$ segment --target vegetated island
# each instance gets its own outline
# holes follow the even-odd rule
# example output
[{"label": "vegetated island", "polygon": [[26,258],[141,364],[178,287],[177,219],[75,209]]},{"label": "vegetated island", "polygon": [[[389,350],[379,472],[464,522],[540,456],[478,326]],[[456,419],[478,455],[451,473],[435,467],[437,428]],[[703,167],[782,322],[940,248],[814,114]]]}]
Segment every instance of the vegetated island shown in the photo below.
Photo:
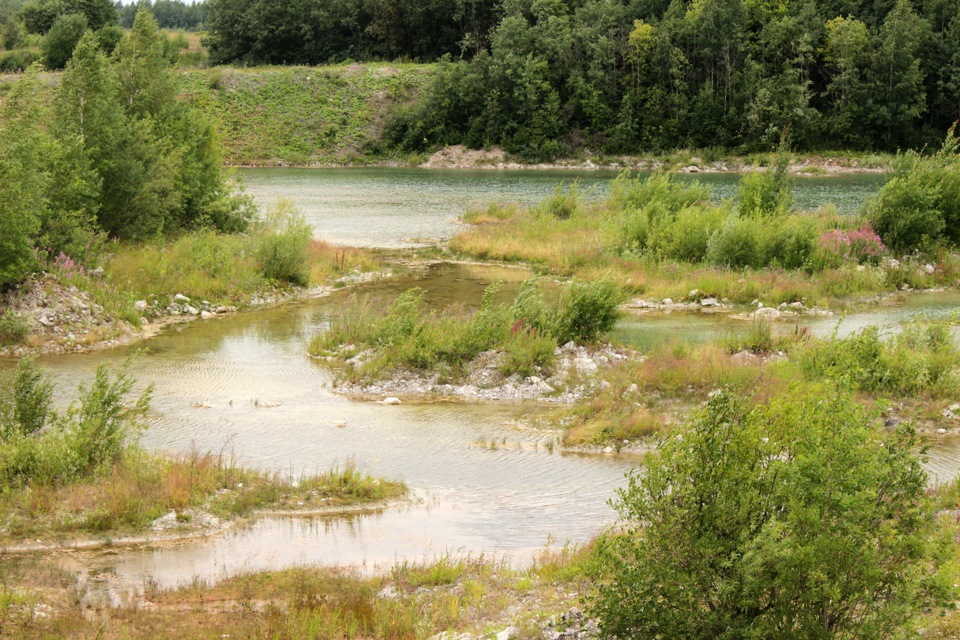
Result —
[{"label": "vegetated island", "polygon": [[53,386],[32,358],[22,358],[0,387],[0,553],[25,552],[43,549],[140,542],[209,535],[266,510],[272,513],[331,513],[380,504],[406,494],[405,484],[370,477],[349,466],[293,478],[245,469],[224,456],[195,452],[185,456],[167,456],[147,452],[136,443],[149,405],[150,388],[135,397],[132,393],[135,382],[122,367],[113,375],[102,365],[90,383],[80,385],[78,398],[60,413],[52,409]]}]

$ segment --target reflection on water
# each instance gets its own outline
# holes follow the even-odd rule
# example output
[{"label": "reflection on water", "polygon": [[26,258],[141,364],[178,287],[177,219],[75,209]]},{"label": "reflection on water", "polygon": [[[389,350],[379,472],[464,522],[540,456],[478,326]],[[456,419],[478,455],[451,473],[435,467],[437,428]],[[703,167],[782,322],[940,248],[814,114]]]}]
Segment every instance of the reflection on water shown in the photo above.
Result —
[{"label": "reflection on water", "polygon": [[[334,243],[352,246],[402,247],[415,245],[425,241],[448,239],[458,231],[457,218],[470,207],[493,202],[514,202],[524,205],[534,204],[552,193],[558,184],[578,181],[586,198],[597,198],[605,194],[610,182],[618,173],[611,171],[511,171],[383,168],[313,169],[259,168],[238,170],[237,175],[260,206],[272,206],[280,197],[291,199],[302,211],[318,237]],[[793,191],[795,205],[802,210],[812,210],[832,201],[842,213],[855,211],[866,196],[876,193],[883,181],[883,176],[867,174],[829,177],[797,177]],[[735,197],[739,176],[735,174],[698,174],[694,176],[679,175],[684,180],[697,180],[710,186],[712,195],[717,199]]]},{"label": "reflection on water", "polygon": [[[174,327],[146,343],[146,350],[131,366],[141,385],[156,384],[148,429],[142,440],[147,448],[183,452],[195,449],[230,453],[245,465],[294,475],[352,463],[365,472],[403,480],[414,489],[415,503],[376,514],[332,519],[269,518],[210,540],[148,549],[121,549],[97,559],[105,569],[134,580],[148,577],[166,586],[197,577],[215,578],[249,569],[274,568],[305,562],[376,565],[403,559],[420,560],[441,553],[503,554],[521,561],[549,540],[585,542],[615,517],[607,502],[636,461],[614,456],[566,456],[552,451],[553,434],[516,426],[519,420],[544,409],[536,404],[407,404],[388,406],[350,400],[331,393],[332,377],[325,367],[305,357],[305,344],[355,292],[344,291],[330,297],[209,322],[199,321]],[[478,304],[484,289],[494,280],[506,281],[502,294],[507,300],[527,273],[521,270],[447,264],[434,266],[418,276],[372,284],[359,291],[387,301],[412,284],[425,288],[430,304]],[[617,327],[617,336],[645,349],[665,340],[702,341],[721,334],[744,330],[748,323],[722,314],[674,314],[628,315]],[[865,325],[901,322],[919,313],[942,316],[960,304],[960,293],[908,296],[893,305],[837,318],[803,320],[815,333],[848,332]],[[122,360],[130,351],[118,351],[42,358],[52,377],[72,388],[90,376],[100,362]],[[953,478],[960,463],[959,439],[935,439],[928,466],[936,482]],[[508,445],[491,448],[477,445],[491,440]],[[332,426],[345,419],[347,428]]]}]

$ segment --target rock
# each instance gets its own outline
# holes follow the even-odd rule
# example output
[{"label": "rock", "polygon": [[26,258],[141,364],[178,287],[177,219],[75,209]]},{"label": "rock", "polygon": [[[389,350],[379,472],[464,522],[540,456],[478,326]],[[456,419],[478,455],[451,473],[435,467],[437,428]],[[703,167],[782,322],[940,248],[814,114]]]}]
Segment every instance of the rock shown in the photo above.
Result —
[{"label": "rock", "polygon": [[564,352],[574,352],[578,349],[576,345],[573,341],[569,341],[560,348]]},{"label": "rock", "polygon": [[200,311],[196,308],[190,305],[185,305],[183,310],[190,315],[194,316],[199,315]]},{"label": "rock", "polygon": [[633,382],[627,390],[628,393],[637,393],[639,389],[637,384]]},{"label": "rock", "polygon": [[666,305],[671,305],[675,302],[670,298],[664,298],[661,302],[661,304]]},{"label": "rock", "polygon": [[932,275],[935,271],[935,267],[931,264],[928,263],[923,266],[923,271],[928,275]]},{"label": "rock", "polygon": [[496,640],[509,640],[514,637],[519,633],[519,628],[511,626],[496,634]]},{"label": "rock", "polygon": [[804,306],[802,302],[797,301],[797,302],[790,303],[788,306],[794,309],[796,309],[800,310],[804,308]]},{"label": "rock", "polygon": [[777,318],[782,314],[778,309],[770,307],[761,307],[752,313],[751,316],[757,319],[772,319]]},{"label": "rock", "polygon": [[392,585],[389,586],[385,587],[379,592],[378,592],[376,597],[379,599],[395,599],[400,595],[396,587]]},{"label": "rock", "polygon": [[614,451],[613,447],[609,446],[608,446],[604,448],[603,452],[606,454],[612,454]]},{"label": "rock", "polygon": [[701,171],[699,167],[692,165],[690,165],[681,170],[685,173],[698,173]]},{"label": "rock", "polygon": [[687,298],[693,300],[697,299],[700,295],[700,291],[698,289],[694,289],[689,292]]},{"label": "rock", "polygon": [[717,299],[712,297],[704,298],[700,301],[701,306],[706,307],[713,307],[718,305]]},{"label": "rock", "polygon": [[148,304],[146,300],[139,300],[134,303],[135,310],[136,309],[139,311],[143,311],[147,309],[148,308]]},{"label": "rock", "polygon": [[212,319],[216,317],[216,314],[205,310],[200,312],[200,317],[205,320]]},{"label": "rock", "polygon": [[255,406],[259,408],[275,408],[281,406],[281,404],[277,402],[265,401],[255,400]]},{"label": "rock", "polygon": [[55,323],[49,318],[45,315],[41,315],[39,319],[40,324],[46,327],[52,327]]},{"label": "rock", "polygon": [[186,304],[190,303],[190,299],[182,294],[178,293],[173,298],[174,302],[181,304]]},{"label": "rock", "polygon": [[387,405],[397,405],[401,404],[400,398],[395,397],[386,397],[380,401],[380,404]]},{"label": "rock", "polygon": [[912,287],[907,283],[903,283],[900,288],[901,291],[905,291],[905,292],[913,290],[912,289]]},{"label": "rock", "polygon": [[223,305],[215,307],[214,311],[217,314],[222,314],[236,312],[238,307],[232,306],[228,306]]},{"label": "rock", "polygon": [[892,258],[887,261],[886,266],[890,269],[899,269],[901,265],[901,263],[897,260]]},{"label": "rock", "polygon": [[946,434],[947,432],[948,431],[944,428],[940,428],[938,429],[937,430],[937,434]]},{"label": "rock", "polygon": [[97,267],[88,272],[90,276],[96,278],[102,278],[105,270],[101,267]]},{"label": "rock", "polygon": [[861,272],[867,271],[866,270],[866,266],[861,264],[862,265],[857,265],[856,270],[856,271]]},{"label": "rock", "polygon": [[960,411],[960,403],[955,403],[951,405],[947,408],[951,411],[954,412]]}]

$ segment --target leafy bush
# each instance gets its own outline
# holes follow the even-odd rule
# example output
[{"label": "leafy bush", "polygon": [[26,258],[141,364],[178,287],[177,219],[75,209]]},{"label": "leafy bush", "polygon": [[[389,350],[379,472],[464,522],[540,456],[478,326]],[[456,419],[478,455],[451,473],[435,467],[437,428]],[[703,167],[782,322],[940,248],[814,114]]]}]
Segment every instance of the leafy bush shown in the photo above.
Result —
[{"label": "leafy bush", "polygon": [[15,50],[11,51],[0,52],[0,72],[9,73],[23,72],[30,68],[32,65],[40,60],[40,54],[31,50]]},{"label": "leafy bush", "polygon": [[44,38],[42,45],[43,60],[46,67],[51,70],[63,69],[71,58],[75,48],[87,29],[87,18],[81,14],[66,14],[58,17],[49,31]]},{"label": "leafy bush", "polygon": [[946,579],[938,574],[927,544],[935,522],[926,493],[926,478],[917,453],[919,440],[912,426],[902,425],[894,432],[878,429],[852,398],[838,394],[783,398],[755,406],[725,390],[714,395],[705,408],[645,459],[644,472],[632,474],[615,502],[624,526],[603,538],[597,549],[608,573],[592,605],[604,637],[702,638],[827,637],[871,638],[893,635],[926,605],[949,596]]},{"label": "leafy bush", "polygon": [[650,205],[658,205],[671,214],[699,203],[709,202],[710,188],[696,181],[686,182],[671,174],[664,172],[659,172],[646,177],[631,178],[629,171],[624,171],[610,184],[608,202],[613,208],[621,210],[641,210]]},{"label": "leafy bush", "polygon": [[306,251],[312,237],[312,229],[306,222],[303,216],[290,201],[282,200],[268,212],[258,231],[259,239],[256,253],[261,272],[267,279],[302,286],[307,285],[309,280],[309,265]]},{"label": "leafy bush", "polygon": [[742,217],[759,217],[780,216],[789,213],[791,205],[791,198],[785,164],[779,163],[769,171],[748,173],[741,177],[738,192],[739,205],[738,210]]},{"label": "leafy bush", "polygon": [[804,374],[810,379],[829,378],[861,391],[905,395],[925,394],[942,398],[954,398],[960,391],[960,354],[951,337],[950,324],[944,321],[933,322],[919,321],[905,325],[901,332],[885,338],[877,326],[868,327],[848,337],[810,343],[798,352],[797,359]]},{"label": "leafy bush", "polygon": [[800,269],[809,266],[817,250],[817,235],[818,227],[817,220],[810,216],[797,214],[780,219],[774,227],[768,230],[763,249],[763,264],[779,267],[785,269]]},{"label": "leafy bush", "polygon": [[22,316],[8,307],[0,317],[0,346],[6,345],[19,344],[23,342],[29,333],[29,326]]},{"label": "leafy bush", "polygon": [[722,226],[730,212],[724,207],[699,204],[683,208],[670,220],[662,219],[650,232],[648,247],[656,255],[670,259],[694,263],[702,262],[706,257],[710,239],[714,232]]},{"label": "leafy bush", "polygon": [[553,335],[558,343],[563,344],[569,341],[580,342],[591,342],[612,329],[619,315],[618,308],[626,296],[622,288],[610,280],[602,279],[594,282],[573,281],[563,292],[557,304],[549,315],[551,320],[547,332]]},{"label": "leafy bush", "polygon": [[764,229],[758,221],[735,216],[730,216],[718,230],[711,236],[707,251],[707,261],[715,265],[741,269],[746,268],[757,268],[763,265],[763,248],[760,236]]},{"label": "leafy bush", "polygon": [[899,154],[891,165],[891,178],[875,197],[865,204],[865,210],[874,228],[888,247],[899,252],[918,250],[930,251],[942,240],[960,244],[960,157],[955,130],[951,128],[940,150],[932,156],[925,157],[914,151]]},{"label": "leafy bush", "polygon": [[560,220],[566,220],[579,210],[581,203],[581,198],[579,192],[579,185],[576,181],[570,184],[569,188],[565,192],[562,184],[558,184],[555,188],[554,194],[545,200],[537,207],[536,211]]}]

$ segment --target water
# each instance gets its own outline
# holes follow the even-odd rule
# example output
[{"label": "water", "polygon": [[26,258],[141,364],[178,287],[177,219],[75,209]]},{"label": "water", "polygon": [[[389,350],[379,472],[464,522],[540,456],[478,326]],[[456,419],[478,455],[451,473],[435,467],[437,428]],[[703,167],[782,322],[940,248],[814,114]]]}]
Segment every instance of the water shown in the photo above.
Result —
[{"label": "water", "polygon": [[[272,206],[280,198],[289,198],[298,206],[319,237],[336,244],[352,246],[404,247],[448,239],[459,230],[458,217],[471,206],[482,206],[490,202],[513,202],[531,206],[553,193],[557,185],[577,180],[587,198],[600,198],[618,173],[612,171],[456,170],[386,168],[314,169],[259,168],[238,170],[237,174],[249,194],[263,207]],[[814,209],[832,201],[841,212],[851,213],[859,207],[864,198],[878,191],[885,178],[872,174],[854,174],[832,177],[799,177],[795,180],[794,197],[796,206],[803,210]],[[712,195],[718,199],[735,196],[739,176],[735,174],[698,174],[694,176],[680,175],[681,179],[698,180],[710,186]]]},{"label": "water", "polygon": [[[496,556],[522,563],[547,543],[586,542],[616,517],[607,502],[639,459],[635,457],[561,454],[550,446],[558,434],[522,425],[544,408],[534,403],[434,403],[387,406],[350,400],[332,393],[330,371],[305,356],[306,340],[326,326],[331,313],[356,293],[345,291],[328,298],[211,321],[174,326],[146,343],[146,351],[130,365],[141,386],[156,385],[144,446],[150,449],[184,453],[192,450],[226,452],[247,466],[296,475],[351,463],[367,473],[403,480],[414,490],[411,503],[370,514],[319,518],[271,517],[207,540],[85,554],[87,565],[115,574],[125,585],[149,580],[163,586],[306,563],[383,567],[399,560],[420,561],[448,553]],[[428,303],[441,306],[456,302],[475,306],[491,281],[503,281],[502,299],[510,298],[529,273],[523,270],[442,263],[410,277],[370,284],[357,291],[387,301],[414,284],[425,289]],[[745,329],[747,323],[724,314],[673,314],[628,314],[616,328],[619,336],[647,348],[669,338],[697,341]],[[960,293],[906,296],[893,304],[843,317],[805,320],[815,333],[849,332],[867,324],[898,323],[920,314],[944,315],[960,304]],[[64,388],[73,389],[103,362],[124,360],[132,350],[50,357],[40,361]],[[927,465],[934,482],[948,481],[960,470],[960,438],[936,438]],[[346,429],[333,426],[339,419],[347,422]]]}]

